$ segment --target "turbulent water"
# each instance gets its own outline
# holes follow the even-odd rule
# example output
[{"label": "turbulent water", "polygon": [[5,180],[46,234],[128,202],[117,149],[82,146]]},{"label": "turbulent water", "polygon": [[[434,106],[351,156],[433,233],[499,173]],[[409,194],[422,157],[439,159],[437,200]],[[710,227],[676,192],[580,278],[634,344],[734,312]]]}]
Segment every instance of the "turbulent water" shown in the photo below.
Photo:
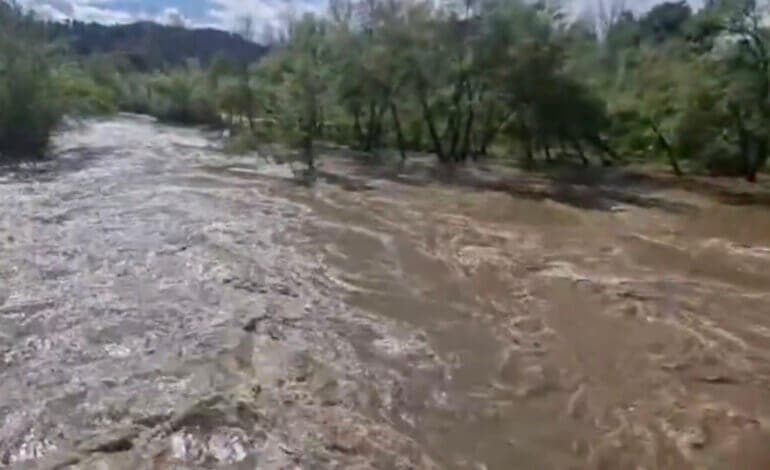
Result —
[{"label": "turbulent water", "polygon": [[750,198],[721,199],[632,179],[608,178],[592,182],[518,175],[504,185],[478,168],[472,178],[407,170],[400,176],[341,158],[327,159],[316,185],[295,184],[288,167],[257,159],[224,157],[213,138],[196,130],[162,126],[146,119],[126,116],[72,127],[56,138],[56,161],[31,168],[4,170],[0,181],[0,466],[27,468],[293,468],[605,469],[768,468],[770,464],[770,211]]}]

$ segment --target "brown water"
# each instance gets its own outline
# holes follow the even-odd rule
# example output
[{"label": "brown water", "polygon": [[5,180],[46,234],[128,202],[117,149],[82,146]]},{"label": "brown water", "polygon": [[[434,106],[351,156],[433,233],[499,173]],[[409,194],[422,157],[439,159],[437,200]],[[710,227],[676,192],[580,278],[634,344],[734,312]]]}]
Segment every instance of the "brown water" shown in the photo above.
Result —
[{"label": "brown water", "polygon": [[545,469],[770,468],[770,212],[759,205],[733,205],[693,193],[610,176],[585,187],[579,181],[515,175],[504,186],[479,169],[448,178],[429,177],[421,164],[397,178],[375,167],[327,157],[320,180],[311,187],[293,182],[287,167],[256,159],[222,156],[211,139],[198,131],[161,126],[140,118],[124,117],[70,129],[57,138],[57,162],[3,174],[0,189],[0,465],[40,468],[69,464],[79,468],[541,468]]}]

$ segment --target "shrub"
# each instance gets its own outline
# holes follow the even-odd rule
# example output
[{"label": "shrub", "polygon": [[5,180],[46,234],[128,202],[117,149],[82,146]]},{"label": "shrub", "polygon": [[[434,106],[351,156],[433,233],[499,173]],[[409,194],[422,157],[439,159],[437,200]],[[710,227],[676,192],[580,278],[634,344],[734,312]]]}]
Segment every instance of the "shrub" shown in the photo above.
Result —
[{"label": "shrub", "polygon": [[44,46],[36,24],[31,17],[24,15],[18,7],[4,2],[0,2],[0,160],[16,160],[41,157],[46,149],[51,134],[63,116],[63,108],[52,71],[52,59]]},{"label": "shrub", "polygon": [[149,113],[162,120],[184,124],[221,125],[221,118],[214,95],[206,86],[206,81],[200,75],[181,71],[159,77],[153,82]]},{"label": "shrub", "polygon": [[75,66],[67,66],[57,71],[56,78],[58,88],[64,105],[68,112],[79,115],[97,115],[114,113],[117,109],[117,98],[115,90],[98,82],[91,76]]},{"label": "shrub", "polygon": [[235,154],[244,154],[257,149],[260,141],[256,135],[247,129],[246,130],[242,130],[227,140],[225,144],[225,149],[228,153]]}]

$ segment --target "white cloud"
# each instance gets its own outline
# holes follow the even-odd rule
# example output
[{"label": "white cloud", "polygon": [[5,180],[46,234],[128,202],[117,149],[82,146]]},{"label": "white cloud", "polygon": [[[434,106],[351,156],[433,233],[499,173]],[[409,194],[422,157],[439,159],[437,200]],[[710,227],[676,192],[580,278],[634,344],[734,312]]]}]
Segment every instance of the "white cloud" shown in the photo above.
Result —
[{"label": "white cloud", "polygon": [[45,17],[57,20],[72,19],[89,22],[95,22],[107,24],[126,23],[143,19],[147,19],[147,15],[140,12],[130,12],[109,7],[109,0],[23,0],[19,2],[24,6],[32,9]]},{"label": "white cloud", "polygon": [[185,26],[191,23],[189,19],[182,13],[176,8],[165,8],[161,14],[157,16],[156,21],[160,23],[175,26]]},{"label": "white cloud", "polygon": [[67,16],[71,16],[75,13],[72,5],[69,1],[65,0],[49,0],[44,2],[38,1],[35,3],[43,3],[42,7],[43,6],[47,6],[52,10]]},{"label": "white cloud", "polygon": [[240,20],[246,17],[252,18],[258,30],[267,27],[275,27],[288,18],[310,11],[320,13],[325,11],[326,0],[209,0],[213,7],[209,10],[208,15],[213,23],[224,29],[237,29]]},{"label": "white cloud", "polygon": [[[259,33],[263,28],[275,27],[289,16],[303,13],[309,11],[321,12],[325,10],[326,0],[195,0],[195,8],[181,0],[157,0],[160,5],[166,4],[169,6],[157,14],[158,9],[154,8],[155,13],[150,14],[141,6],[148,4],[147,0],[123,0],[118,3],[113,0],[20,0],[22,5],[35,11],[42,16],[54,20],[76,19],[82,21],[90,21],[108,24],[125,23],[141,20],[152,20],[169,24],[184,24],[190,26],[207,26],[230,30],[235,29],[240,19],[248,16],[254,20],[255,28]],[[185,13],[191,10],[198,14]]]}]

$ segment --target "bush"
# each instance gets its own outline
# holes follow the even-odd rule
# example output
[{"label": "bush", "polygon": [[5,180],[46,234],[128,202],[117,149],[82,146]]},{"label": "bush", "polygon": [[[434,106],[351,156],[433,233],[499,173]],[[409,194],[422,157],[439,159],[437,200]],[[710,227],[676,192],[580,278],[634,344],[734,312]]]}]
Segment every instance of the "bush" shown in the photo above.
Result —
[{"label": "bush", "polygon": [[679,120],[675,133],[678,150],[683,160],[689,160],[695,168],[706,171],[710,174],[716,176],[737,176],[742,174],[745,170],[737,143],[731,133],[726,131],[731,128],[731,118],[726,108],[721,101],[721,97],[717,91],[709,89],[695,89]]},{"label": "bush", "polygon": [[242,130],[229,139],[225,144],[225,150],[229,153],[238,155],[239,154],[244,154],[257,149],[260,141],[256,135],[248,130]]},{"label": "bush", "polygon": [[64,67],[56,73],[57,84],[64,105],[68,112],[79,115],[100,115],[114,113],[117,109],[117,99],[116,92],[110,87],[100,84],[91,76],[85,73],[81,69],[74,67]]},{"label": "bush", "polygon": [[117,105],[118,109],[127,112],[152,115],[152,98],[153,92],[151,84],[147,77],[136,74],[128,74],[123,76],[117,88]]},{"label": "bush", "polygon": [[42,41],[38,41],[35,32],[36,27],[31,18],[23,16],[17,8],[3,3],[0,13],[0,160],[17,160],[29,158],[40,158],[48,146],[50,135],[62,119],[64,108],[52,68],[52,59],[47,53]]},{"label": "bush", "polygon": [[184,71],[179,71],[167,76],[162,76],[156,79],[153,85],[149,109],[149,113],[162,120],[184,124],[221,125],[221,118],[214,95],[206,86],[205,81],[202,76]]}]

